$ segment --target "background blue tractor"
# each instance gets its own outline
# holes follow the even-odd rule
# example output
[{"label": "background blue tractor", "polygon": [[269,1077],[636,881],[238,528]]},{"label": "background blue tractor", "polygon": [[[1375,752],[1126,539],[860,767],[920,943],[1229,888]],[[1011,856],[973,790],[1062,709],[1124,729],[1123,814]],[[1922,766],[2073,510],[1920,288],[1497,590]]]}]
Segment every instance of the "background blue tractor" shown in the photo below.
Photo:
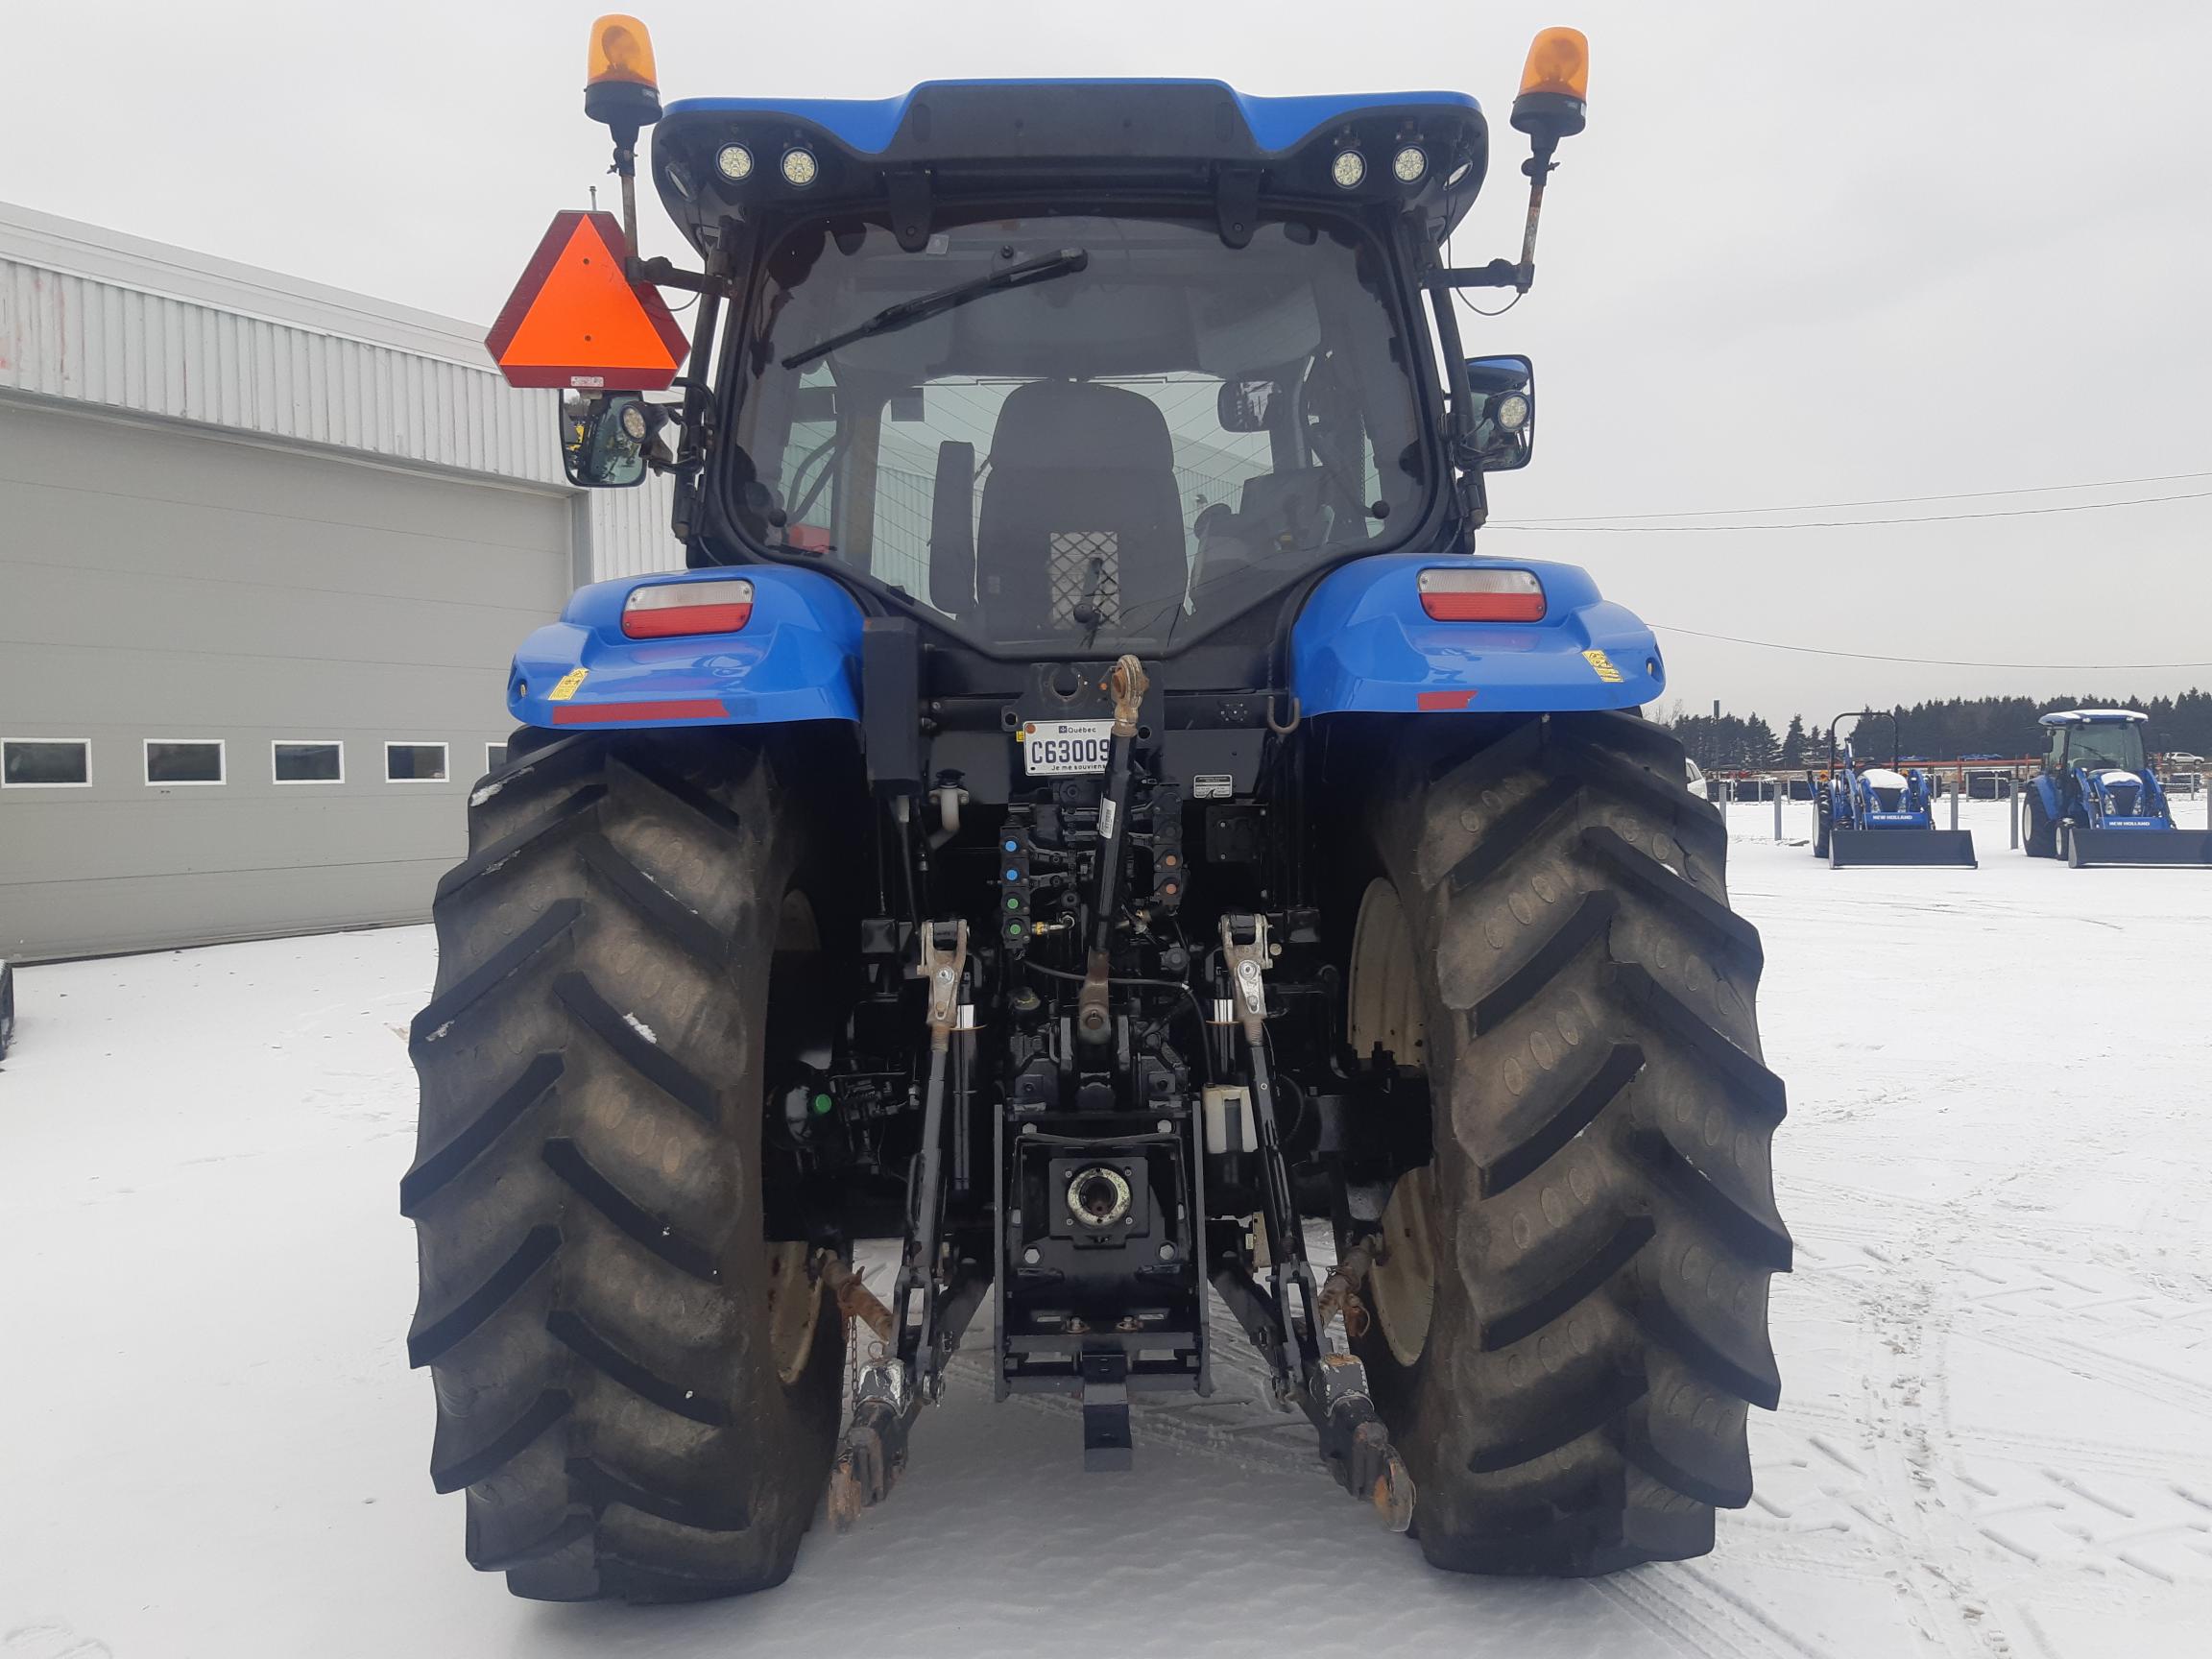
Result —
[{"label": "background blue tractor", "polygon": [[[1897,718],[1868,710],[1839,715],[1829,728],[1829,763],[1825,775],[1813,777],[1816,820],[1814,853],[1828,859],[1832,867],[1929,865],[1977,867],[1971,831],[1935,827],[1935,795],[1923,771],[1895,757]],[[1839,728],[1845,719],[1856,723],[1870,718],[1891,719],[1893,758],[1888,766],[1865,765],[1856,757],[1851,736],[1839,739]]]},{"label": "background blue tractor", "polygon": [[2042,770],[2026,790],[2024,846],[2030,856],[2064,857],[2072,867],[2104,864],[2212,866],[2212,831],[2181,829],[2175,823],[2172,806],[2145,753],[2146,714],[2131,710],[2105,709],[2055,711],[2040,717],[2047,746]]},{"label": "background blue tractor", "polygon": [[[1728,905],[1725,826],[1686,785],[1682,746],[1639,712],[1665,684],[1652,632],[1573,567],[1479,555],[1488,476],[1530,458],[1535,408],[1527,360],[1466,355],[1458,290],[1526,287],[1554,144],[1583,127],[1584,43],[1572,30],[1540,35],[1513,109],[1532,195],[1520,259],[1454,270],[1442,249],[1485,179],[1490,129],[1474,100],[1449,92],[1262,99],[1205,82],[934,84],[879,103],[702,99],[661,109],[640,27],[596,24],[589,108],[612,125],[626,195],[638,128],[658,119],[649,174],[698,265],[635,258],[635,229],[575,214],[537,272],[566,313],[525,300],[493,334],[510,375],[568,387],[559,428],[573,478],[592,488],[670,474],[688,569],[589,586],[516,656],[511,757],[470,797],[470,854],[438,888],[439,978],[411,1040],[422,1086],[419,1157],[401,1186],[421,1256],[411,1359],[436,1373],[435,1483],[467,1493],[469,1559],[534,1598],[690,1599],[779,1583],[823,1503],[842,1525],[884,1498],[969,1327],[995,1392],[1060,1395],[1090,1467],[1128,1465],[1141,1397],[1210,1394],[1223,1306],[1340,1483],[1448,1569],[1579,1575],[1709,1550],[1716,1509],[1748,1501],[1747,1407],[1777,1401],[1767,1285],[1791,1258],[1767,1166],[1784,1088],[1759,1058],[1759,937]],[[643,284],[698,296],[677,399],[646,400],[603,346],[650,356],[666,329],[608,324]],[[862,1239],[895,1239],[897,1271],[879,1298],[852,1265]],[[840,1412],[850,1329],[866,1335],[850,1418]]]}]

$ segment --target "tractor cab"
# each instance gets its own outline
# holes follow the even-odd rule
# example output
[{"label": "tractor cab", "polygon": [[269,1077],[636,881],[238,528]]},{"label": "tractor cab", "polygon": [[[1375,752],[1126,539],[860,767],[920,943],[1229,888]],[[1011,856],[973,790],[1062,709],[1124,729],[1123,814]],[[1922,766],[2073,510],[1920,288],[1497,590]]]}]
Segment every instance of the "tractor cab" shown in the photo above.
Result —
[{"label": "tractor cab", "polygon": [[2143,772],[2148,764],[2143,734],[2149,717],[2134,710],[2069,710],[2041,717],[2048,739],[2043,770],[2047,776],[2061,777],[2080,766],[2101,773],[2117,771],[2132,775]]},{"label": "tractor cab", "polygon": [[1246,650],[1273,637],[1280,598],[1330,565],[1409,546],[1464,550],[1468,502],[1454,489],[1455,461],[1496,470],[1528,459],[1532,404],[1527,359],[1484,358],[1435,384],[1428,334],[1440,245],[1481,188],[1489,151],[1482,111],[1461,93],[1269,100],[1209,82],[929,84],[884,102],[697,99],[672,105],[656,128],[652,172],[665,208],[702,259],[733,272],[712,412],[697,421],[694,565],[779,562],[826,570],[942,645],[1027,660],[1170,657],[1241,620]]},{"label": "tractor cab", "polygon": [[1243,248],[1229,248],[1207,219],[1098,211],[1053,214],[1030,210],[953,215],[914,253],[879,226],[839,239],[814,219],[791,230],[770,255],[752,321],[739,407],[720,473],[732,551],[833,565],[950,636],[1034,657],[1160,653],[1206,633],[1329,561],[1401,545],[1429,514],[1443,459],[1426,433],[1403,331],[1383,292],[1360,276],[1360,236],[1334,214],[1268,213]]}]

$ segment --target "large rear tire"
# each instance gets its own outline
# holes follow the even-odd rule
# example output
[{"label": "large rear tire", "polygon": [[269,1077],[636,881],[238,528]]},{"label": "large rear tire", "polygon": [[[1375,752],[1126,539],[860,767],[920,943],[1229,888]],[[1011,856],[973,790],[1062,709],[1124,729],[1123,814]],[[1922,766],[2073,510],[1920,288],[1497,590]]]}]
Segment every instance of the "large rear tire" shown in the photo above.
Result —
[{"label": "large rear tire", "polygon": [[1745,1410],[1776,1404],[1780,1383],[1766,1327],[1768,1279],[1790,1264],[1791,1241],[1772,1202],[1768,1142],[1785,1108],[1781,1082],[1762,1065],[1752,1002],[1763,957],[1755,931],[1729,909],[1723,879],[1726,828],[1680,788],[1682,748],[1663,731],[1628,714],[1575,714],[1480,728],[1437,719],[1401,733],[1369,798],[1373,867],[1352,950],[1351,1044],[1427,1068],[1434,1126],[1433,1163],[1401,1177],[1384,1217],[1385,1256],[1369,1280],[1376,1320],[1357,1341],[1379,1407],[1419,1487],[1413,1529],[1431,1563],[1474,1573],[1582,1575],[1709,1551],[1716,1506],[1742,1506],[1751,1495]]},{"label": "large rear tire", "polygon": [[778,783],[776,740],[721,732],[572,735],[521,752],[480,782],[470,799],[470,856],[441,881],[433,908],[440,947],[435,993],[410,1038],[422,1090],[418,1159],[401,1183],[401,1210],[418,1223],[421,1303],[408,1341],[411,1363],[432,1369],[438,1414],[431,1473],[440,1491],[466,1489],[468,1559],[538,1599],[689,1599],[762,1589],[785,1578],[826,1483],[839,1417],[842,1333],[806,1240],[763,1236],[762,1032],[776,953],[820,948],[805,894],[804,792]]}]

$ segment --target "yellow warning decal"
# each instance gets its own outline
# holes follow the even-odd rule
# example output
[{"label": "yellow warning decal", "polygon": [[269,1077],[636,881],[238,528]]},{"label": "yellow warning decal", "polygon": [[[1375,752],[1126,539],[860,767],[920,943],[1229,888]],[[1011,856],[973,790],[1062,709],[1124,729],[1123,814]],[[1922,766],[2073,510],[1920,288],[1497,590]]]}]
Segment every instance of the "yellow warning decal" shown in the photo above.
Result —
[{"label": "yellow warning decal", "polygon": [[589,672],[588,668],[579,666],[566,673],[556,685],[548,694],[548,701],[565,702],[571,699],[584,682]]},{"label": "yellow warning decal", "polygon": [[[1600,681],[1611,684],[1623,683],[1623,675],[1610,661],[1603,650],[1592,649],[1584,651],[1582,655],[1592,667]],[[557,691],[556,696],[562,695]]]}]

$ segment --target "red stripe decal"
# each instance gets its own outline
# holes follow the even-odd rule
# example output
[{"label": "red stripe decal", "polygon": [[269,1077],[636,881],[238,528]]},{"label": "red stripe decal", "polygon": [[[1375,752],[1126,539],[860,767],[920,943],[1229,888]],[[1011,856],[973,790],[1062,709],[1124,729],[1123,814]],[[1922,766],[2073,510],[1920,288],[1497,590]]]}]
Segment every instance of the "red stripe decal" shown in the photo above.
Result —
[{"label": "red stripe decal", "polygon": [[1426,691],[1417,693],[1416,706],[1418,710],[1464,710],[1478,695],[1477,689],[1456,689],[1453,690]]},{"label": "red stripe decal", "polygon": [[557,705],[552,708],[553,723],[558,726],[621,721],[648,721],[665,719],[724,718],[728,712],[720,701],[712,699],[687,699],[583,705],[572,703]]}]

